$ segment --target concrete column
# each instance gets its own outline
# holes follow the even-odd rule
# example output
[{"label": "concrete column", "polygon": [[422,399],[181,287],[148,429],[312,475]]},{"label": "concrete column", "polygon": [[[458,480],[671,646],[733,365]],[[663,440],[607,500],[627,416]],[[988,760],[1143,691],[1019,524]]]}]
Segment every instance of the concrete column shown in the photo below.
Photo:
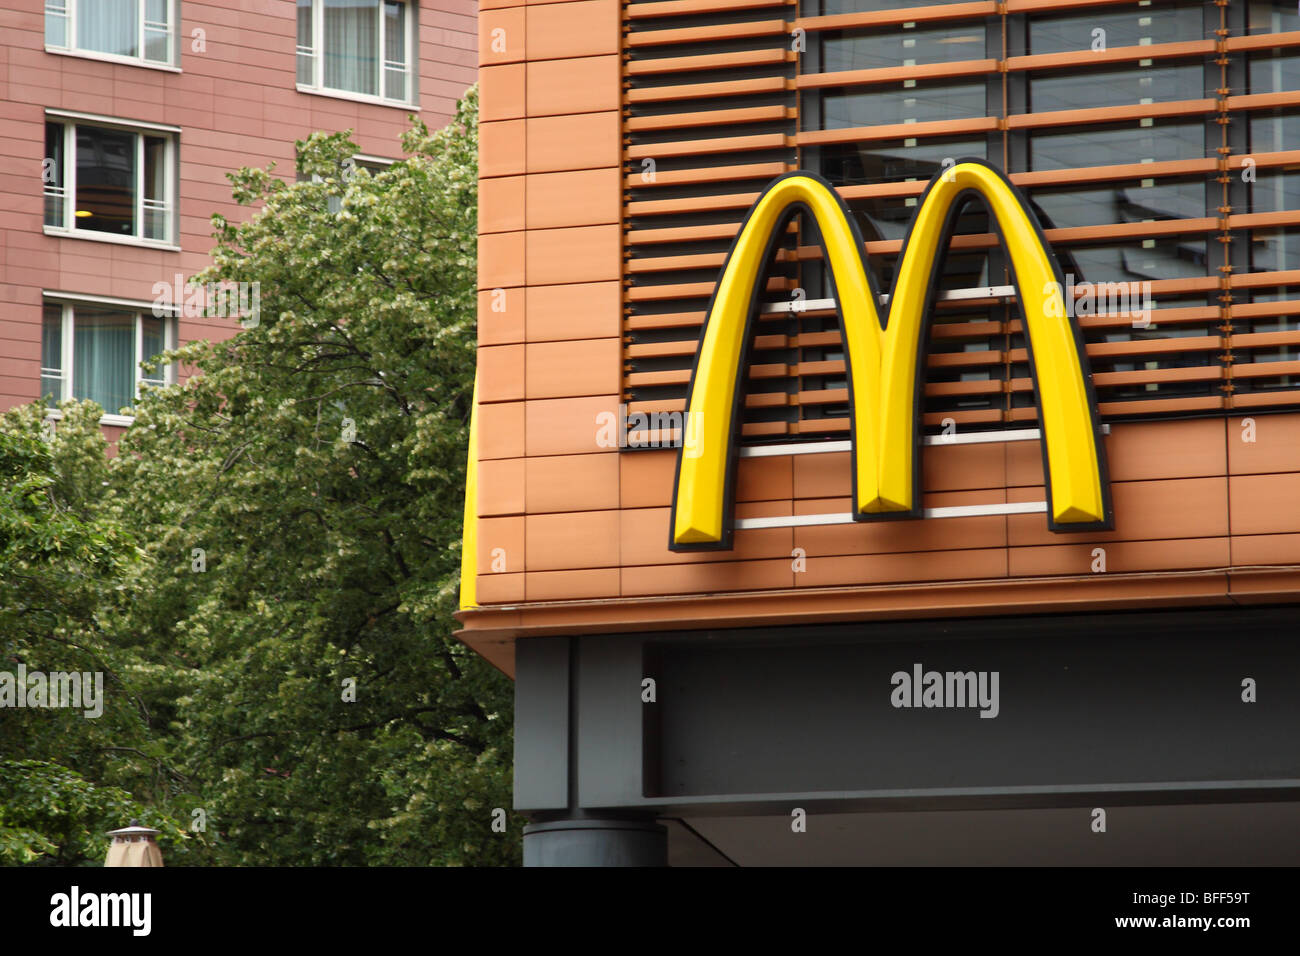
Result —
[{"label": "concrete column", "polygon": [[658,867],[667,865],[667,830],[650,816],[593,816],[583,815],[532,823],[524,828],[524,863],[525,867],[558,866],[614,867],[625,866]]}]

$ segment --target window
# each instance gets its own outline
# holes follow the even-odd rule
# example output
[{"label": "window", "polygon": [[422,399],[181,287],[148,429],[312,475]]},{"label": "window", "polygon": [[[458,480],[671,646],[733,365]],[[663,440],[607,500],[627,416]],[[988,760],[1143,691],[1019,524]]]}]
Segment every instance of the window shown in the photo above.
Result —
[{"label": "window", "polygon": [[1296,8],[1287,0],[1250,0],[1248,34],[1268,34],[1292,31],[1296,22]]},{"label": "window", "polygon": [[822,35],[823,72],[833,72],[860,69],[911,66],[922,64],[982,59],[985,55],[986,29],[984,21],[977,20],[917,28],[911,23],[899,30],[877,28],[871,31],[831,32]]},{"label": "window", "polygon": [[[358,170],[364,170],[371,176],[377,175],[390,167],[395,160],[359,154],[345,159],[339,169],[339,176],[345,190],[347,184],[356,174]],[[334,215],[342,211],[343,195],[329,195],[327,202],[328,211]],[[318,183],[323,181],[320,175],[313,173],[309,178],[299,169],[298,182],[309,180]]]},{"label": "window", "polygon": [[175,0],[45,0],[45,41],[47,50],[65,52],[150,65],[173,66],[175,62]]},{"label": "window", "polygon": [[387,102],[409,104],[415,101],[414,79],[411,67],[415,42],[414,3],[391,0],[297,0],[297,84],[301,90],[337,92]]},{"label": "window", "polygon": [[831,129],[958,120],[985,116],[986,107],[986,89],[984,81],[905,80],[901,83],[827,90],[822,97],[822,129]]},{"label": "window", "polygon": [[822,147],[820,172],[837,186],[927,180],[942,166],[944,160],[959,157],[987,157],[987,141],[979,139],[922,138],[909,138],[901,140],[838,144]]},{"label": "window", "polygon": [[1167,43],[1195,41],[1208,38],[1203,23],[1203,4],[1166,4],[1159,6],[1131,4],[1090,10],[1084,14],[1051,15],[1031,18],[1028,27],[1028,53],[1043,54],[1094,49],[1101,45],[1106,49]]},{"label": "window", "polygon": [[1102,126],[1069,126],[1031,132],[1029,140],[1030,168],[1034,170],[1063,169],[1097,166],[1138,164],[1204,158],[1205,154],[1205,124],[1199,121],[1192,122],[1155,118]]},{"label": "window", "polygon": [[1033,112],[1048,112],[1206,98],[1204,67],[1199,62],[1193,63],[1107,70],[1093,69],[1078,72],[1036,73],[1030,75],[1030,103]]},{"label": "window", "polygon": [[43,173],[45,200],[45,225],[48,229],[89,237],[111,237],[172,244],[173,237],[175,134],[163,131],[143,130],[53,118],[46,121],[46,146]]},{"label": "window", "polygon": [[1094,185],[1074,183],[1064,187],[1055,185],[1031,187],[1025,190],[1031,198],[1042,225],[1046,228],[1077,228],[1124,223],[1135,223],[1199,218],[1205,215],[1205,184],[1202,178],[1144,178],[1135,180],[1118,180]]},{"label": "window", "polygon": [[173,366],[162,367],[147,375],[138,364],[176,346],[176,318],[124,306],[82,302],[45,301],[43,316],[41,386],[42,396],[51,407],[64,398],[89,399],[98,402],[108,416],[134,405],[141,386],[162,386],[175,380]]},{"label": "window", "polygon": [[[867,11],[891,10],[962,2],[962,0],[822,0],[820,14],[825,15],[852,14]],[[811,13],[805,12],[805,17]]]},{"label": "window", "polygon": [[1274,49],[1253,52],[1249,58],[1250,94],[1286,92],[1300,88],[1300,56],[1294,52]]}]

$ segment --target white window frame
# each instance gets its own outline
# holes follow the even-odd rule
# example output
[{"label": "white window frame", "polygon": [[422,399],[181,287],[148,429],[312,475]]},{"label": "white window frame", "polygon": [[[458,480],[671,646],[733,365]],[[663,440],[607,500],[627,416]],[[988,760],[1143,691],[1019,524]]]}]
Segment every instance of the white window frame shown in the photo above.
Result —
[{"label": "white window frame", "polygon": [[[134,401],[140,400],[141,386],[147,382],[140,367],[144,317],[163,319],[164,352],[177,348],[179,339],[178,314],[174,307],[158,308],[155,304],[109,297],[53,292],[44,292],[42,300],[42,337],[44,328],[44,306],[58,306],[61,310],[61,339],[60,360],[63,368],[57,370],[41,367],[41,379],[58,377],[61,383],[59,395],[54,398],[56,402],[74,398],[75,338],[75,311],[80,306],[104,307],[134,314],[134,329],[132,350],[134,382]],[[100,420],[100,425],[131,426],[135,416],[122,414],[114,410],[106,410]],[[177,369],[175,363],[168,363],[159,370],[164,386],[177,383]],[[57,420],[63,416],[59,409],[48,407],[46,417]],[[40,399],[46,400],[43,390]]]},{"label": "white window frame", "polygon": [[139,56],[132,57],[79,48],[77,44],[77,12],[79,4],[96,0],[44,0],[44,17],[48,20],[51,16],[64,18],[65,24],[65,44],[61,46],[45,43],[44,49],[48,53],[86,58],[181,73],[179,66],[179,30],[180,0],[168,0],[167,56],[165,60],[146,59],[146,40],[148,31],[161,32],[156,24],[151,29],[146,18],[147,0],[136,0],[138,28],[137,45]]},{"label": "white window frame", "polygon": [[[63,187],[44,185],[44,196],[59,196],[63,199],[62,223],[57,225],[44,224],[44,232],[48,235],[137,245],[180,251],[177,241],[178,218],[176,214],[178,185],[179,128],[165,125],[126,121],[94,115],[58,110],[45,110],[45,122],[63,124]],[[130,236],[77,228],[75,214],[76,194],[76,128],[79,124],[130,133],[135,136],[136,199],[134,213],[137,231]],[[144,152],[146,134],[165,138],[164,168],[164,199],[160,201],[144,199]],[[146,212],[159,210],[165,214],[165,239],[156,239],[144,237]]]},{"label": "white window frame", "polygon": [[[405,0],[405,77],[405,99],[391,99],[384,95],[388,60],[384,57],[386,21],[383,0],[380,0],[379,27],[377,34],[377,60],[379,64],[379,85],[380,95],[376,96],[325,86],[323,73],[324,35],[324,0],[312,0],[312,43],[310,47],[296,45],[295,76],[298,56],[310,56],[312,67],[312,82],[306,84],[299,82],[295,84],[298,92],[335,97],[380,105],[400,107],[419,112],[418,74],[418,0]],[[296,32],[296,4],[295,0],[295,36]]]}]

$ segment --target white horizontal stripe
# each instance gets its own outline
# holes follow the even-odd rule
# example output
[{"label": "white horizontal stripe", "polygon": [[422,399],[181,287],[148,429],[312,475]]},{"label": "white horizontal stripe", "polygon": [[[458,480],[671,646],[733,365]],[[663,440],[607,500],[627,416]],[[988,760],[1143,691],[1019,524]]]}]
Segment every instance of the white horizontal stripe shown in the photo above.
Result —
[{"label": "white horizontal stripe", "polygon": [[[960,301],[974,299],[1010,297],[1016,293],[1013,285],[1003,286],[971,287],[953,290],[945,290],[938,292],[937,301]],[[835,309],[836,301],[830,297],[821,299],[795,300],[788,302],[765,303],[760,310],[763,314]],[[890,294],[881,294],[878,299],[882,305],[889,304]]]},{"label": "white horizontal stripe", "polygon": [[739,448],[739,457],[768,457],[784,455],[817,454],[849,451],[851,447],[851,441],[847,440],[797,444],[782,444],[743,446]]},{"label": "white horizontal stripe", "polygon": [[[149,122],[53,108],[46,108],[45,114],[48,119],[66,119],[131,130],[143,130],[164,132],[176,134],[181,133],[181,128],[177,126]],[[130,59],[131,63],[139,65],[137,60]],[[160,64],[160,68],[173,70]]]},{"label": "white horizontal stripe", "polygon": [[[925,445],[974,444],[1040,440],[1041,432],[1036,428],[997,431],[958,433],[950,435],[924,436],[923,441]],[[851,451],[851,442],[847,440],[835,441],[742,446],[739,450],[740,457],[767,457],[783,455],[818,454]],[[1110,434],[1110,424],[1102,424],[1103,434]]]},{"label": "white horizontal stripe", "polygon": [[[155,302],[70,292],[43,290],[42,295],[45,300],[52,302],[64,302],[74,305],[81,303],[85,304],[118,306],[134,311],[152,313],[155,307]],[[177,315],[180,307],[174,305],[158,305],[159,315]]]},{"label": "white horizontal stripe", "polygon": [[[924,509],[924,518],[946,518],[1046,513],[1048,504],[1044,501],[1035,502],[995,503],[983,505],[955,506],[931,508]],[[765,517],[737,519],[734,524],[737,530],[852,524],[854,520],[851,513],[831,513],[825,514]]]}]

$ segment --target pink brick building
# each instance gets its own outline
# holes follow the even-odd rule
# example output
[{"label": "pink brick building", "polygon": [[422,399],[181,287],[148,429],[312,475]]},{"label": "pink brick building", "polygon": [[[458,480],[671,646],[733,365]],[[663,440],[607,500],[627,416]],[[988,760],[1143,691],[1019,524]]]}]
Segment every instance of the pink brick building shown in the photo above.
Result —
[{"label": "pink brick building", "polygon": [[[449,120],[459,96],[476,80],[476,0],[9,0],[0,11],[0,322],[0,405],[8,407],[44,396],[96,398],[112,412],[133,401],[140,357],[197,338],[226,338],[238,328],[232,319],[153,316],[154,283],[198,273],[209,261],[212,213],[234,218],[246,215],[231,201],[226,172],[243,165],[277,164],[277,173],[294,176],[294,142],[317,130],[353,130],[361,162],[399,158],[399,137],[413,111],[434,129]],[[131,419],[113,413],[103,419],[111,438]]]}]

